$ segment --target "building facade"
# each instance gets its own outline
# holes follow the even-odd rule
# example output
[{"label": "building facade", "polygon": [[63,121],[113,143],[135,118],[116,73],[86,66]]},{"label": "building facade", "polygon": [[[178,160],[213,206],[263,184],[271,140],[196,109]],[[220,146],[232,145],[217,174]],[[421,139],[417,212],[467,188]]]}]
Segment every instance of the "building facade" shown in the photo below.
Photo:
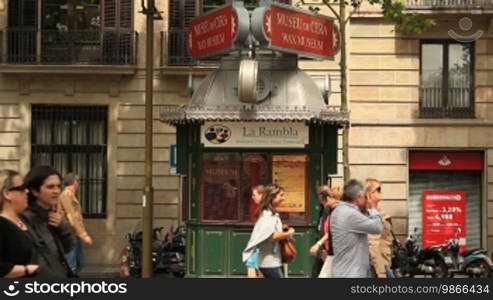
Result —
[{"label": "building facade", "polygon": [[416,227],[421,234],[424,219],[422,203],[425,191],[465,191],[466,244],[469,248],[484,247],[493,250],[492,132],[493,119],[492,18],[493,8],[490,2],[482,1],[409,1],[405,3],[408,13],[416,13],[435,20],[436,26],[423,34],[397,33],[392,25],[384,22],[380,13],[371,7],[365,6],[351,19],[349,43],[349,91],[351,116],[350,147],[351,176],[359,178],[374,177],[383,181],[384,200],[381,207],[394,216],[395,231],[403,238]]},{"label": "building facade", "polygon": [[[95,245],[86,248],[90,269],[112,272],[118,268],[120,251],[126,243],[125,234],[137,228],[142,215],[141,200],[144,181],[144,155],[145,17],[140,12],[140,2],[128,0],[0,0],[0,167],[16,169],[25,174],[34,164],[51,164],[61,172],[74,171],[80,174],[82,185],[80,196],[86,217],[89,232],[94,236]],[[422,35],[395,33],[393,25],[386,23],[377,9],[366,5],[349,21],[348,48],[349,94],[351,115],[350,144],[350,167],[352,176],[358,178],[374,177],[383,181],[384,200],[382,206],[394,219],[395,232],[402,238],[421,224],[420,199],[422,190],[448,190],[451,182],[459,189],[466,190],[469,201],[467,205],[468,243],[493,249],[493,32],[491,4],[481,1],[437,2],[425,0],[407,3],[409,11],[417,12],[435,19],[438,25]],[[155,196],[154,225],[168,227],[182,222],[187,208],[180,204],[179,177],[170,174],[168,159],[170,144],[176,143],[176,129],[159,121],[160,109],[171,104],[186,104],[190,101],[189,86],[218,66],[216,60],[194,60],[186,53],[184,34],[192,18],[227,1],[204,0],[155,0],[165,20],[155,22],[155,39],[153,163]],[[334,61],[299,60],[299,66],[315,79],[330,76],[330,105],[339,105],[340,99],[338,55]],[[333,184],[342,185],[342,161],[340,148],[338,174],[332,174]],[[246,7],[255,7],[257,1],[245,1]],[[424,166],[412,162],[430,161]],[[331,14],[325,7],[320,13]]]},{"label": "building facade", "polygon": [[[120,251],[126,244],[125,234],[141,227],[142,207],[141,203],[144,180],[144,155],[145,17],[141,12],[140,1],[126,0],[63,1],[37,0],[1,0],[0,5],[0,34],[1,38],[0,93],[1,168],[11,168],[26,173],[32,165],[50,164],[63,174],[70,170],[79,173],[81,181],[80,196],[89,233],[94,237],[94,245],[85,249],[89,265],[86,271],[113,272],[118,270]],[[154,225],[167,227],[178,224],[178,177],[169,175],[168,160],[169,145],[175,142],[175,129],[158,121],[159,109],[163,104],[187,102],[186,90],[187,76],[166,75],[160,72],[161,50],[161,33],[167,29],[167,21],[155,21],[155,48],[153,161],[155,196]],[[162,9],[168,5],[167,1],[156,1],[156,6]]]}]

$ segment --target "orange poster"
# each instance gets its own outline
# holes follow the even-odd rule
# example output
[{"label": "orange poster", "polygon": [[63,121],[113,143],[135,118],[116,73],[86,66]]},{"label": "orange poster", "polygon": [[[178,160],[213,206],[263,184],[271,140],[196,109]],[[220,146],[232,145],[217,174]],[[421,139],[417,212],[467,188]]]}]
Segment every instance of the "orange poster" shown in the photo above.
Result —
[{"label": "orange poster", "polygon": [[305,212],[306,209],[305,204],[305,195],[306,191],[305,187],[306,179],[306,164],[307,162],[306,155],[273,155],[272,160],[272,176],[273,182],[285,189],[285,201],[278,209],[279,212],[294,212],[296,213]]}]

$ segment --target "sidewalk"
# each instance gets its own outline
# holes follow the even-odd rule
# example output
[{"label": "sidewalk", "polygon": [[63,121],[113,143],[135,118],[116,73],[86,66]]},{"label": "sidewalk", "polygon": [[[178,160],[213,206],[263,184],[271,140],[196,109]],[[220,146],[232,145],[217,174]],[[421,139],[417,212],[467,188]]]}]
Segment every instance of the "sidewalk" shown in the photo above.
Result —
[{"label": "sidewalk", "polygon": [[82,269],[80,276],[82,278],[114,278],[119,277],[119,266],[115,265],[88,265]]}]

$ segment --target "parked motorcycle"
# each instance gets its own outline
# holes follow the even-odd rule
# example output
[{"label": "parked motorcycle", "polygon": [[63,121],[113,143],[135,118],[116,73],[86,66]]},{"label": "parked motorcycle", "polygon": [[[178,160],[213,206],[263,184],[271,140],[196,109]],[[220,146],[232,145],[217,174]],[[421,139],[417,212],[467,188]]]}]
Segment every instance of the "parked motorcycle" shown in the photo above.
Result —
[{"label": "parked motorcycle", "polygon": [[488,256],[487,250],[481,249],[479,248],[468,250],[461,254],[460,252],[459,239],[460,228],[458,228],[454,236],[445,243],[436,246],[439,250],[439,252],[447,266],[450,276],[452,277],[456,274],[464,274],[473,277],[486,278],[490,276],[491,272],[491,260]]},{"label": "parked motorcycle", "polygon": [[[153,274],[163,273],[171,274],[176,277],[185,277],[185,271],[186,227],[182,225],[175,230],[171,227],[167,233],[163,235],[163,227],[153,229],[152,254]],[[128,251],[128,263],[129,271],[131,276],[140,276],[142,268],[142,240],[143,236],[142,231],[138,231],[134,228],[134,232],[128,234],[127,239],[130,244],[126,247]]]},{"label": "parked motorcycle", "polygon": [[410,234],[408,238],[404,244],[399,243],[395,236],[394,237],[392,268],[397,277],[413,277],[416,275],[430,275],[433,277],[443,278],[448,276],[448,268],[439,252],[439,248],[434,246],[421,249],[417,241],[417,228],[414,229],[414,234]]}]

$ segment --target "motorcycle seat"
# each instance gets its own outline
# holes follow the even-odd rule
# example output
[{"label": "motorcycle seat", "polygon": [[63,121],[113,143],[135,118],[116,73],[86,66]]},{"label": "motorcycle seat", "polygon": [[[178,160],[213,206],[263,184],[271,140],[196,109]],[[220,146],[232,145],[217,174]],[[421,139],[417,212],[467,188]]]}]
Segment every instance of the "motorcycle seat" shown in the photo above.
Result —
[{"label": "motorcycle seat", "polygon": [[473,249],[467,250],[462,253],[463,256],[467,256],[472,254],[476,252],[479,253],[486,253],[487,251],[483,249],[479,248],[477,248]]}]

